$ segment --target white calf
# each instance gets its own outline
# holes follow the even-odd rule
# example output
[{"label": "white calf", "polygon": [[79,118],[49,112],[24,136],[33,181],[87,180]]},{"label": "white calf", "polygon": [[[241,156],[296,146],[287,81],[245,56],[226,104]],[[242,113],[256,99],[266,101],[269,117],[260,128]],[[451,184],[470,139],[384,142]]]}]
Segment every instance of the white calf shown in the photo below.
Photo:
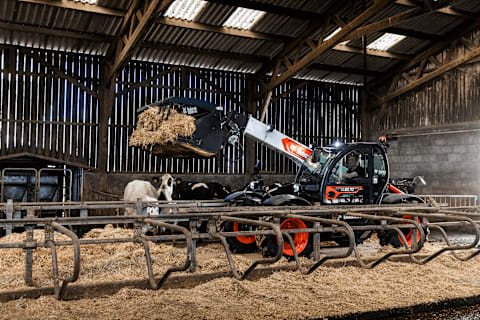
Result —
[{"label": "white calf", "polygon": [[[158,201],[158,195],[157,191],[150,182],[141,180],[133,180],[126,185],[124,192],[124,200],[129,201],[137,201],[139,198],[143,201]],[[147,207],[147,214],[152,215],[159,215],[159,207]],[[126,208],[126,215],[136,215],[136,209],[134,208]]]}]

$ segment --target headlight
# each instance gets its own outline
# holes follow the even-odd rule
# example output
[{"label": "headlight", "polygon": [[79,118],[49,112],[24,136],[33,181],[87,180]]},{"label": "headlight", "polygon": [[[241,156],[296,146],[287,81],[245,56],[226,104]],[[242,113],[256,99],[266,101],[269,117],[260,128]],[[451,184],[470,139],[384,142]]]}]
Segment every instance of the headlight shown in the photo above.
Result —
[{"label": "headlight", "polygon": [[293,189],[294,193],[298,193],[300,190],[300,185],[295,183],[293,186]]},{"label": "headlight", "polygon": [[255,189],[255,182],[253,181],[249,183],[249,188],[253,190]]}]

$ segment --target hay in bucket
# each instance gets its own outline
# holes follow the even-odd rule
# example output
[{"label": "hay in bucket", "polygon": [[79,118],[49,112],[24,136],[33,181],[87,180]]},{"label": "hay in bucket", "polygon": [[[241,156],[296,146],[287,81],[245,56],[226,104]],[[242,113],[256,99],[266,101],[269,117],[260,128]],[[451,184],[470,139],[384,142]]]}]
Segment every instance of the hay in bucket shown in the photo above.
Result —
[{"label": "hay in bucket", "polygon": [[168,118],[166,116],[168,111],[160,112],[158,107],[152,107],[143,112],[139,115],[137,125],[129,139],[129,146],[140,147],[143,149],[151,149],[155,145],[159,145],[174,144],[179,136],[188,137],[192,136],[196,129],[194,117],[178,112],[172,108],[170,108]]}]

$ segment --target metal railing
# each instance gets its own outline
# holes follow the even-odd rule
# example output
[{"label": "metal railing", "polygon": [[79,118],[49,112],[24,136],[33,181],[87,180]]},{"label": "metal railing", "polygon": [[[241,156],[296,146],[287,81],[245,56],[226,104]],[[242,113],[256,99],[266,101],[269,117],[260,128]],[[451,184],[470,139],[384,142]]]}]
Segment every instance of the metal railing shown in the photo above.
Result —
[{"label": "metal railing", "polygon": [[477,206],[478,195],[414,195],[422,199],[426,202],[429,198],[434,200],[438,205],[443,206],[454,207]]},{"label": "metal railing", "polygon": [[[145,251],[148,281],[151,289],[159,289],[171,274],[189,269],[193,273],[196,269],[196,242],[201,239],[220,241],[226,254],[232,276],[241,281],[260,265],[270,265],[279,260],[284,252],[284,243],[289,243],[298,272],[310,274],[327,261],[335,259],[343,259],[353,256],[361,268],[373,268],[394,256],[407,255],[412,263],[423,264],[433,260],[445,252],[453,252],[455,258],[463,261],[471,259],[480,253],[480,249],[476,247],[480,238],[479,222],[480,216],[476,207],[467,207],[463,210],[429,206],[425,204],[350,206],[262,207],[218,207],[219,201],[144,202],[140,200],[136,202],[119,201],[101,202],[39,203],[0,203],[0,212],[26,210],[27,214],[24,218],[0,219],[0,227],[23,227],[27,231],[25,241],[14,243],[0,243],[0,250],[18,248],[25,250],[25,283],[32,285],[33,251],[39,248],[47,247],[51,249],[52,261],[52,278],[54,282],[54,293],[58,300],[67,297],[67,285],[78,280],[81,261],[80,256],[80,249],[82,245],[131,242],[141,244]],[[273,237],[276,247],[275,256],[258,258],[244,271],[238,270],[233,259],[233,254],[227,239],[231,237],[258,236],[265,235]],[[160,277],[154,276],[149,242],[172,241],[183,241],[187,250],[185,261],[181,266],[172,266]],[[391,233],[400,240],[404,247],[393,248],[382,256],[367,263],[360,255],[356,235],[366,232]],[[65,226],[113,224],[133,224],[132,236],[127,238],[80,239]],[[40,213],[44,210],[72,209],[89,210],[108,208],[125,208],[132,207],[137,208],[137,215],[131,216],[56,217],[42,218]],[[299,259],[294,243],[295,233],[310,233],[314,235],[313,264],[307,266]],[[59,246],[72,246],[74,253],[73,269],[69,278],[63,280],[60,286],[56,248]],[[426,239],[426,232],[430,229],[435,229],[441,233],[445,243],[444,247],[433,253],[421,257],[415,254],[421,252]],[[445,226],[460,225],[470,225],[467,232],[474,236],[473,240],[465,245],[451,244]],[[321,252],[319,240],[328,234],[340,234],[346,238],[348,245],[335,253]],[[280,222],[286,219],[299,219],[308,222],[307,229],[280,229]],[[252,226],[248,231],[224,231],[217,227],[225,221]],[[148,226],[154,226],[172,231],[172,233],[147,236],[141,231]],[[146,209],[149,205],[169,210],[158,216],[146,216]],[[43,228],[45,233],[45,241],[41,242],[34,238],[34,228]],[[55,241],[56,230],[68,236],[70,241]],[[361,219],[366,222],[358,226],[346,223],[352,219]],[[207,225],[207,231],[200,231],[198,227],[204,221]],[[187,227],[174,224],[180,221],[187,221]],[[16,293],[7,291],[0,294],[11,294],[14,298]],[[459,256],[459,251],[465,251],[467,255]],[[411,235],[408,240],[406,234]]]}]

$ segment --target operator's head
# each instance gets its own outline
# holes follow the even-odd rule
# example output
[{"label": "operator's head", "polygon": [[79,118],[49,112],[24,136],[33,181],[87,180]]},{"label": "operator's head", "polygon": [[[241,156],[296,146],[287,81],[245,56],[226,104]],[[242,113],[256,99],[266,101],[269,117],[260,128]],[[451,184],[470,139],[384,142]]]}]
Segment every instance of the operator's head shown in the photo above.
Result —
[{"label": "operator's head", "polygon": [[352,170],[356,169],[359,165],[359,156],[360,155],[351,153],[347,157],[347,163],[346,165],[348,169]]}]

